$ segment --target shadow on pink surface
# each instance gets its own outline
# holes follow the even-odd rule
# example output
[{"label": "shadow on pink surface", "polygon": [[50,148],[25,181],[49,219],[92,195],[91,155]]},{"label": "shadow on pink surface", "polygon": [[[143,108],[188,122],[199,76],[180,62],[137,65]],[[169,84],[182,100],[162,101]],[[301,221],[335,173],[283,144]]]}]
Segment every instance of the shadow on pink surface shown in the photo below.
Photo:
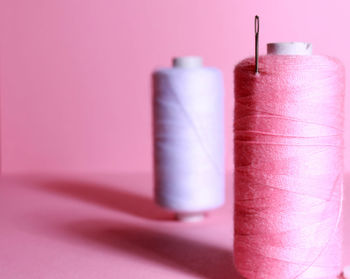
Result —
[{"label": "shadow on pink surface", "polygon": [[153,200],[145,196],[135,193],[125,191],[120,187],[104,185],[103,183],[98,183],[70,180],[59,180],[57,181],[46,182],[42,184],[42,188],[47,191],[53,192],[64,196],[76,199],[112,210],[115,210],[143,218],[155,220],[173,220],[175,215],[157,206],[153,201]]},{"label": "shadow on pink surface", "polygon": [[[58,230],[70,238],[78,239],[89,243],[92,247],[97,244],[107,250],[111,250],[122,254],[136,256],[141,261],[151,261],[157,265],[161,265],[206,278],[212,279],[227,278],[236,279],[240,278],[234,270],[232,263],[232,257],[230,249],[224,249],[195,239],[187,238],[185,234],[177,233],[173,222],[151,222],[157,220],[170,220],[172,215],[156,206],[150,197],[144,194],[143,189],[139,192],[128,192],[124,183],[115,183],[124,187],[112,187],[114,183],[94,182],[88,182],[76,180],[53,180],[40,183],[41,190],[87,203],[107,209],[118,211],[142,218],[144,225],[136,226],[129,222],[121,222],[116,219],[106,221],[98,219],[86,220],[86,216],[81,216],[80,221],[56,224],[53,226],[59,225]],[[350,221],[350,201],[350,175],[346,174],[344,178],[345,194],[344,200],[345,236],[343,249],[345,258],[344,263],[348,265],[350,261]],[[166,228],[171,223],[170,228]]]},{"label": "shadow on pink surface", "polygon": [[192,274],[201,278],[214,279],[242,279],[233,268],[232,250],[221,248],[191,239],[188,239],[168,232],[164,232],[153,229],[117,222],[113,220],[87,220],[82,222],[70,223],[62,228],[64,233],[71,237],[101,246],[105,248],[128,254],[138,257],[138,261],[152,261],[152,264],[164,265],[169,269],[176,269],[186,273]]},{"label": "shadow on pink surface", "polygon": [[[49,221],[44,223],[50,234],[61,241],[74,244],[82,242],[84,246],[94,250],[97,245],[100,251],[115,253],[116,261],[116,271],[122,273],[126,267],[118,265],[118,258],[130,258],[131,263],[136,257],[136,262],[149,266],[158,266],[162,270],[173,270],[199,278],[216,279],[240,279],[233,266],[232,249],[213,244],[206,243],[205,236],[201,241],[190,233],[191,229],[188,224],[177,224],[173,222],[157,222],[157,220],[173,220],[173,215],[154,204],[149,194],[149,184],[136,191],[131,187],[134,192],[129,192],[126,187],[130,182],[123,183],[122,178],[118,184],[118,179],[112,181],[87,181],[63,179],[50,180],[45,179],[34,185],[39,185],[40,190],[51,193],[55,196],[62,196],[113,211],[125,213],[131,216],[139,217],[142,219],[122,219],[116,214],[114,219],[96,218],[87,220],[84,213],[75,222],[68,218],[61,219],[51,216]],[[207,230],[200,235],[204,235],[214,231]],[[205,228],[209,227],[204,224]]]}]

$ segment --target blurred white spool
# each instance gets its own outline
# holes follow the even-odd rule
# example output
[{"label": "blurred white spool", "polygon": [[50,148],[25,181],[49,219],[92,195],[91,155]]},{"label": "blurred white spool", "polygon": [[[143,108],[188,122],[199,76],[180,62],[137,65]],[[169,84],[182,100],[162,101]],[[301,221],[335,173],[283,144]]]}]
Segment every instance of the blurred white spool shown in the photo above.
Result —
[{"label": "blurred white spool", "polygon": [[224,98],[223,83],[221,73],[216,69],[202,66],[202,58],[193,56],[173,58],[173,68],[157,70],[154,74],[154,133],[155,171],[155,199],[158,204],[175,212],[178,220],[185,222],[196,222],[202,220],[206,212],[222,205],[225,199],[224,152]]}]

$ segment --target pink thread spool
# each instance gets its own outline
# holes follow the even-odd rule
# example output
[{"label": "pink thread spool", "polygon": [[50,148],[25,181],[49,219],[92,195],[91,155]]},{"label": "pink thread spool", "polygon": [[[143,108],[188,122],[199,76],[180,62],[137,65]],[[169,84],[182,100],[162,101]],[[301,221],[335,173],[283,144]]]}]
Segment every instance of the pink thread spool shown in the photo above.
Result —
[{"label": "pink thread spool", "polygon": [[235,73],[235,234],[234,255],[236,268],[245,278],[252,279],[312,278],[317,279],[336,278],[341,272],[341,255],[342,223],[341,219],[343,148],[342,130],[343,126],[344,74],[343,68],[339,62],[329,57],[311,55],[311,45],[303,43],[268,44],[268,55],[259,57],[259,75],[254,74],[254,59],[246,59],[237,65]]}]

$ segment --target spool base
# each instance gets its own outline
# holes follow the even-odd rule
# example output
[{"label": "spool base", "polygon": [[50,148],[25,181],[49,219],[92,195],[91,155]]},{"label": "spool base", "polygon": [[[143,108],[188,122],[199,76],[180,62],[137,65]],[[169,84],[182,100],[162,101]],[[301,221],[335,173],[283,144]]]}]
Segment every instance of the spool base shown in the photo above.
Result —
[{"label": "spool base", "polygon": [[193,223],[202,221],[205,217],[205,213],[201,212],[197,213],[176,213],[176,219],[181,222]]}]

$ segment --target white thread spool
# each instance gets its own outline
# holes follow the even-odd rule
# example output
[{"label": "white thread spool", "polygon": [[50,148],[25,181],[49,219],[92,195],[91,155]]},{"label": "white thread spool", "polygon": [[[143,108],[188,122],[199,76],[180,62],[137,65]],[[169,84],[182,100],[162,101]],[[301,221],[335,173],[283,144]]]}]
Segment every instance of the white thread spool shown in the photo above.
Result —
[{"label": "white thread spool", "polygon": [[[183,57],[175,57],[173,60],[173,67],[186,69],[197,68],[202,67],[203,62],[201,57],[193,56],[187,56]],[[177,220],[184,222],[198,222],[203,220],[205,216],[204,212],[177,212],[176,215]]]},{"label": "white thread spool", "polygon": [[[217,69],[202,67],[202,57],[192,56],[173,58],[173,69],[163,69],[156,71],[154,76],[155,86],[154,108],[155,112],[155,146],[155,162],[156,182],[155,199],[158,204],[175,212],[177,220],[184,222],[197,222],[203,219],[207,211],[221,206],[224,202],[225,197],[224,176],[224,150],[223,111],[224,104],[222,83],[217,93],[212,87],[204,88],[205,83],[211,84],[218,78],[222,82],[220,73]],[[177,75],[181,76],[181,83],[175,84],[171,91],[171,95],[177,95],[178,103],[165,98],[165,94],[158,88],[168,80],[176,77]],[[203,123],[196,123],[195,115],[197,110],[209,123],[206,135],[198,138],[198,142],[192,142],[184,136],[203,131]],[[204,173],[201,168],[200,156],[216,157],[207,159],[213,160],[218,169],[210,169]],[[183,92],[177,87],[198,81],[199,75],[204,75],[203,84],[191,87],[193,91]],[[211,131],[215,139],[200,150],[203,138],[210,136]],[[182,150],[181,147],[188,148],[191,144],[195,151],[189,159],[185,153],[182,159],[182,153],[191,152],[191,150]],[[192,123],[181,123],[181,117]],[[184,124],[177,132],[174,126]],[[176,155],[171,148],[180,148]],[[167,143],[165,139],[170,139],[172,144]],[[168,125],[162,124],[162,121],[168,121]],[[198,167],[195,166],[195,162],[190,160],[197,160]],[[205,94],[210,89],[210,96]],[[182,107],[177,112],[175,107]],[[206,98],[210,98],[210,102],[206,102]],[[202,164],[208,166],[208,161]],[[165,136],[164,130],[168,130]],[[187,169],[181,165],[187,165]],[[179,137],[178,132],[183,134]],[[167,170],[165,164],[169,166]]]},{"label": "white thread spool", "polygon": [[312,53],[312,44],[304,42],[282,42],[278,43],[268,43],[267,46],[267,52],[268,54],[279,55],[311,55]]}]

